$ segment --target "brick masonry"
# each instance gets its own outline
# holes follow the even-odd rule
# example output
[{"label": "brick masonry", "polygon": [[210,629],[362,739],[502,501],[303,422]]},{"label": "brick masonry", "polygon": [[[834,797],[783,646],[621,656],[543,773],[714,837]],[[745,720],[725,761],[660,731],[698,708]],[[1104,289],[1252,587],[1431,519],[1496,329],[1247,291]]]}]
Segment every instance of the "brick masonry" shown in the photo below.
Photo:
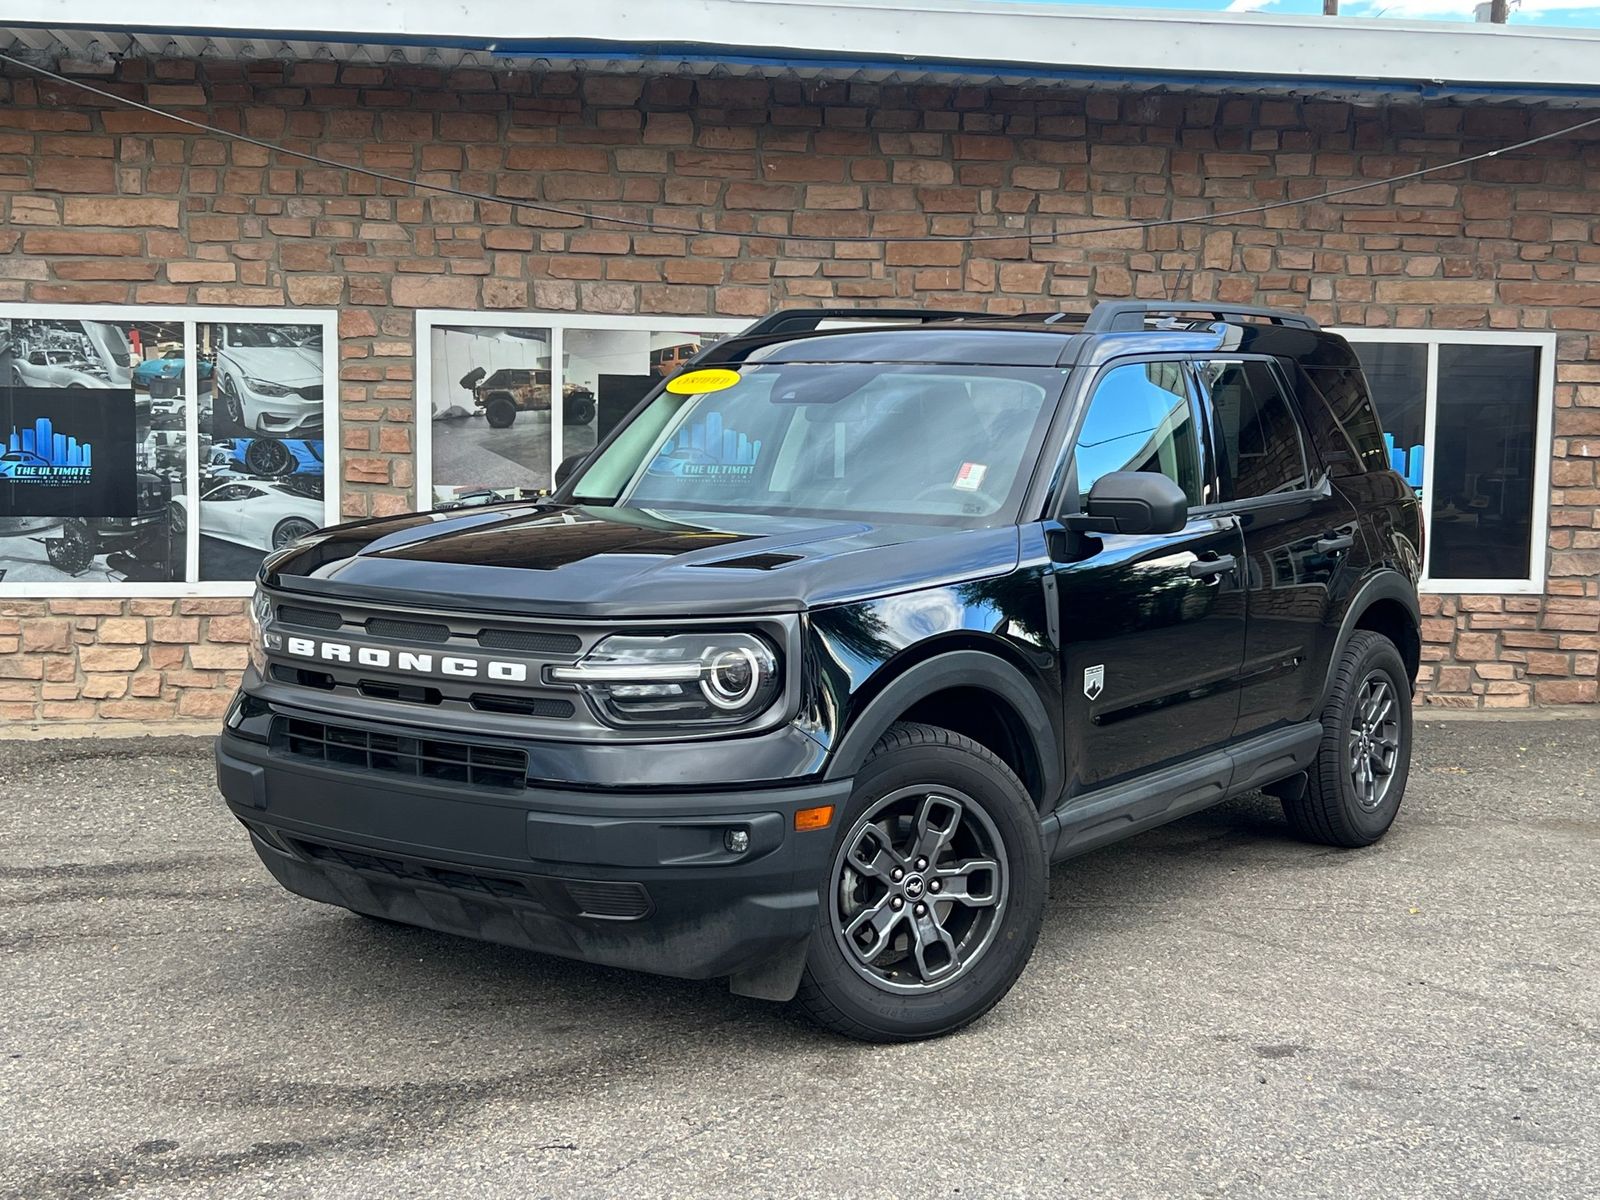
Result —
[{"label": "brick masonry", "polygon": [[[278,156],[25,78],[0,79],[0,301],[338,306],[344,511],[351,517],[404,511],[414,502],[414,310],[423,307],[752,317],[783,303],[905,301],[995,312],[1087,305],[1092,297],[1161,297],[1177,286],[1195,298],[1301,307],[1323,321],[1373,326],[1552,330],[1560,334],[1547,595],[1426,597],[1423,682],[1428,703],[1459,707],[1595,702],[1600,638],[1600,222],[1600,141],[1593,134],[1416,180],[1216,226],[1088,234],[1053,242],[853,244],[841,236],[1001,233],[1197,215],[1394,175],[1550,130],[1574,120],[1571,113],[1439,105],[1378,108],[1276,99],[560,74],[274,62],[245,64],[133,59],[114,66],[62,64],[115,92],[327,158],[487,193],[645,218],[683,232],[632,233],[493,203],[436,195]],[[215,716],[242,663],[241,601],[0,601],[0,716],[9,720]]]}]

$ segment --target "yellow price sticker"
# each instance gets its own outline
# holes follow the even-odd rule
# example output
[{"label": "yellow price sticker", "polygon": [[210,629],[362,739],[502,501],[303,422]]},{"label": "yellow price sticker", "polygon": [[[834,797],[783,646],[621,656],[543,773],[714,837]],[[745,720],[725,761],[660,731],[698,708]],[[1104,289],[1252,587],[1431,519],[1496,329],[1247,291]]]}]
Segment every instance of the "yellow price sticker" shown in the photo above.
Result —
[{"label": "yellow price sticker", "polygon": [[735,386],[741,380],[738,371],[720,368],[707,368],[692,371],[676,376],[667,382],[665,391],[679,395],[689,395],[715,392]]}]

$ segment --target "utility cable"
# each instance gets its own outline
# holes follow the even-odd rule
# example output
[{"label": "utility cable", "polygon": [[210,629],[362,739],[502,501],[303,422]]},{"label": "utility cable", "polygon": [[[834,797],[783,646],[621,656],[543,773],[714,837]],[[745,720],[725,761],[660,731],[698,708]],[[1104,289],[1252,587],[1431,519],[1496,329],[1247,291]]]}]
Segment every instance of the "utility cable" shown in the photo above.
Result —
[{"label": "utility cable", "polygon": [[0,61],[117,104],[139,110],[204,133],[253,145],[266,151],[412,188],[587,222],[602,222],[638,230],[684,236],[703,234],[852,243],[976,243],[1025,240],[1031,244],[1047,244],[1063,238],[1219,222],[1314,203],[1450,170],[1566,137],[1600,124],[1596,117],[1491,150],[1380,179],[1325,190],[1312,195],[1194,216],[1102,225],[1079,229],[1044,232],[1015,231],[960,235],[839,235],[817,236],[752,234],[682,226],[497,196],[365,167],[282,146],[244,133],[215,127],[114,93],[0,52]]}]

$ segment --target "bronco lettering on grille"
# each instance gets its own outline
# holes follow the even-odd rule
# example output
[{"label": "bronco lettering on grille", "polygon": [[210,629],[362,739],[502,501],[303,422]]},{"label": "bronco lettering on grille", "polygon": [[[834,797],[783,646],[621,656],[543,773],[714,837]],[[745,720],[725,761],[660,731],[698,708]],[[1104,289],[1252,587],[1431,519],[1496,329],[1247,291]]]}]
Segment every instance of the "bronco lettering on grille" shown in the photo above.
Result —
[{"label": "bronco lettering on grille", "polygon": [[527,681],[527,664],[457,655],[436,656],[431,653],[392,651],[384,647],[362,646],[292,636],[284,638],[284,647],[290,655],[318,660],[425,674],[441,674],[464,678],[484,678],[500,682],[518,683]]}]

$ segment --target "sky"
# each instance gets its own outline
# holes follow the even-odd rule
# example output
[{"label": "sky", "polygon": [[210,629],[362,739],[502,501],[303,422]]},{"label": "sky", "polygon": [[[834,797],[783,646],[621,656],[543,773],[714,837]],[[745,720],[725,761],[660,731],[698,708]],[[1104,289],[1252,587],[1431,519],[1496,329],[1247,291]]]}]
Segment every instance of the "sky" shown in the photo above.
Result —
[{"label": "sky", "polygon": [[[1478,0],[1340,0],[1340,14],[1350,17],[1469,21],[1473,19]],[[1054,3],[1090,3],[1100,6],[1273,13],[1295,15],[1321,15],[1323,0],[1048,0]],[[1600,0],[1511,0],[1510,24],[1600,28]]]}]

